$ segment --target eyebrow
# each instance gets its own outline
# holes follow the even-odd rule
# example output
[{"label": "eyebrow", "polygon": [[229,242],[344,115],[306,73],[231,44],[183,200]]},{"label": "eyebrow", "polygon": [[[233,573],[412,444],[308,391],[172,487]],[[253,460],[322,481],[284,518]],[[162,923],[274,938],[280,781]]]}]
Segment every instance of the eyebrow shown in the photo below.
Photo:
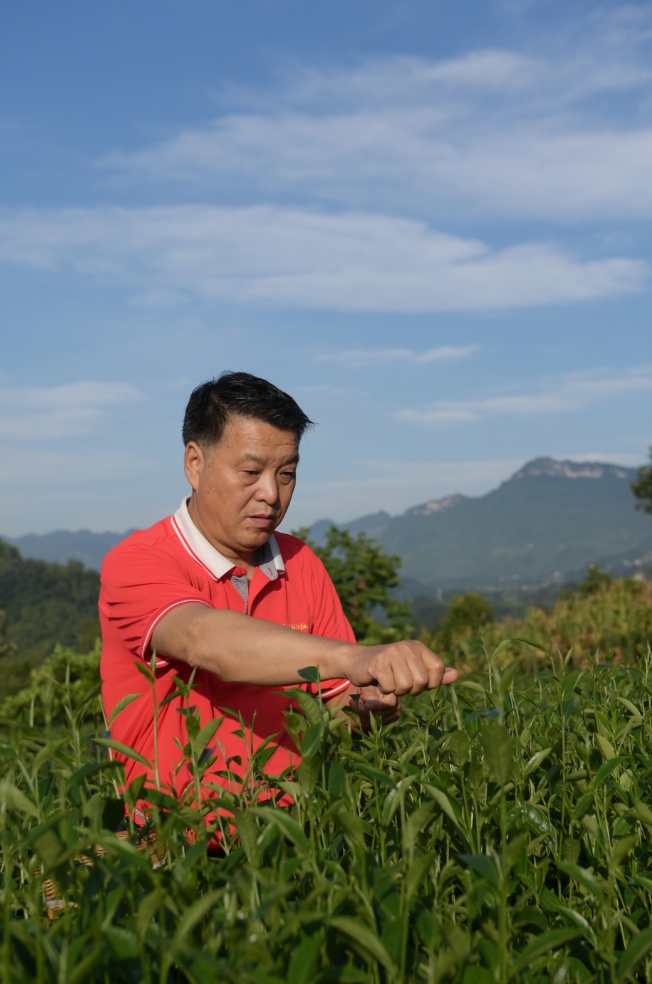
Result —
[{"label": "eyebrow", "polygon": [[[267,460],[265,457],[257,455],[254,453],[245,453],[240,460],[241,463],[251,462],[262,465],[266,464]],[[292,464],[299,464],[299,452],[282,462],[280,467]]]}]

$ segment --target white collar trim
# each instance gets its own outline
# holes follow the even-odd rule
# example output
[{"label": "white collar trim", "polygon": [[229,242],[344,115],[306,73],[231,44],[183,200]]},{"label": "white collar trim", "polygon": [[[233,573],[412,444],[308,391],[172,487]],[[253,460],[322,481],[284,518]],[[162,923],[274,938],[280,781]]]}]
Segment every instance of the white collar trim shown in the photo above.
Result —
[{"label": "white collar trim", "polygon": [[[179,508],[171,518],[173,528],[187,551],[217,579],[221,578],[236,566],[233,562],[225,557],[210,543],[193,522],[188,511],[188,499],[184,498]],[[272,533],[267,544],[267,550],[263,551],[259,563],[261,571],[271,580],[275,580],[279,573],[285,572],[285,567],[276,538]]]}]

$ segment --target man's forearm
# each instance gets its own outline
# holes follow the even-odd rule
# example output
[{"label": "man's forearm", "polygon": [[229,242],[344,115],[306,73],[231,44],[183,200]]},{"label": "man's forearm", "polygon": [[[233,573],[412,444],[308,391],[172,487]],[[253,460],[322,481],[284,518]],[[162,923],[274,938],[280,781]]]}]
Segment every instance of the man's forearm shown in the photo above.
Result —
[{"label": "man's forearm", "polygon": [[229,611],[212,609],[197,605],[184,605],[168,613],[153,633],[152,646],[162,655],[171,656],[215,674],[225,681],[271,686],[280,686],[300,682],[299,670],[309,666],[317,666],[323,679],[346,676],[346,669],[351,659],[351,650],[358,648],[352,644],[302,633],[279,624]]},{"label": "man's forearm", "polygon": [[174,609],[165,616],[154,630],[151,645],[159,654],[178,659],[215,674],[225,681],[266,686],[283,686],[300,682],[299,669],[317,665],[322,679],[346,677],[356,686],[377,686],[385,694],[414,694],[454,681],[458,671],[446,667],[438,656],[418,641],[409,640],[376,646],[364,646],[297,632],[285,626],[229,611],[209,608],[199,604],[191,603]]}]

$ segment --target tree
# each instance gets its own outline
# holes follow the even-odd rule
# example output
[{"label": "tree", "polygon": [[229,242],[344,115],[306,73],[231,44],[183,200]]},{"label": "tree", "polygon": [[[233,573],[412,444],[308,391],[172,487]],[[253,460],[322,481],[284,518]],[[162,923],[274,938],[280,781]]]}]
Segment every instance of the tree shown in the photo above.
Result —
[{"label": "tree", "polygon": [[447,610],[438,624],[434,640],[435,649],[445,652],[451,650],[460,639],[476,634],[485,626],[494,621],[494,610],[492,605],[482,594],[475,592],[469,592],[465,594],[453,596]]},{"label": "tree", "polygon": [[[652,466],[643,466],[638,469],[637,478],[633,483],[631,487],[635,497],[640,500],[636,505],[636,508],[652,514]],[[652,462],[652,446],[650,449],[650,457]]]},{"label": "tree", "polygon": [[16,648],[14,644],[8,639],[6,629],[6,614],[4,611],[0,611],[0,659],[14,655]]},{"label": "tree", "polygon": [[[407,630],[410,616],[410,606],[396,598],[391,590],[399,586],[398,571],[402,563],[401,558],[395,555],[388,555],[378,543],[363,533],[359,533],[355,538],[349,531],[333,526],[327,532],[325,545],[319,546],[308,541],[308,529],[299,530],[296,535],[307,541],[323,562],[334,584],[346,615],[359,641],[378,641],[404,637]],[[376,615],[383,617],[389,628],[384,627]]]},{"label": "tree", "polygon": [[589,564],[587,570],[587,574],[584,580],[577,585],[577,590],[580,595],[584,597],[601,593],[606,588],[613,583],[613,577],[609,572],[603,571],[595,564]]}]

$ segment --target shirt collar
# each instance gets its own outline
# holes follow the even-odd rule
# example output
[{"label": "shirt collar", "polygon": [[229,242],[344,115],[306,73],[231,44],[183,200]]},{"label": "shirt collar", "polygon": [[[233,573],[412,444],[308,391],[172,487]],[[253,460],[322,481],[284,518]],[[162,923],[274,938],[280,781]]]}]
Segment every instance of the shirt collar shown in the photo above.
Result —
[{"label": "shirt collar", "polygon": [[[173,527],[185,547],[216,579],[220,579],[236,566],[232,561],[225,557],[210,543],[193,522],[188,510],[188,499],[184,498],[179,508],[172,518]],[[257,566],[269,580],[275,580],[279,573],[285,572],[285,566],[275,537],[272,533],[268,541],[258,552]]]}]

